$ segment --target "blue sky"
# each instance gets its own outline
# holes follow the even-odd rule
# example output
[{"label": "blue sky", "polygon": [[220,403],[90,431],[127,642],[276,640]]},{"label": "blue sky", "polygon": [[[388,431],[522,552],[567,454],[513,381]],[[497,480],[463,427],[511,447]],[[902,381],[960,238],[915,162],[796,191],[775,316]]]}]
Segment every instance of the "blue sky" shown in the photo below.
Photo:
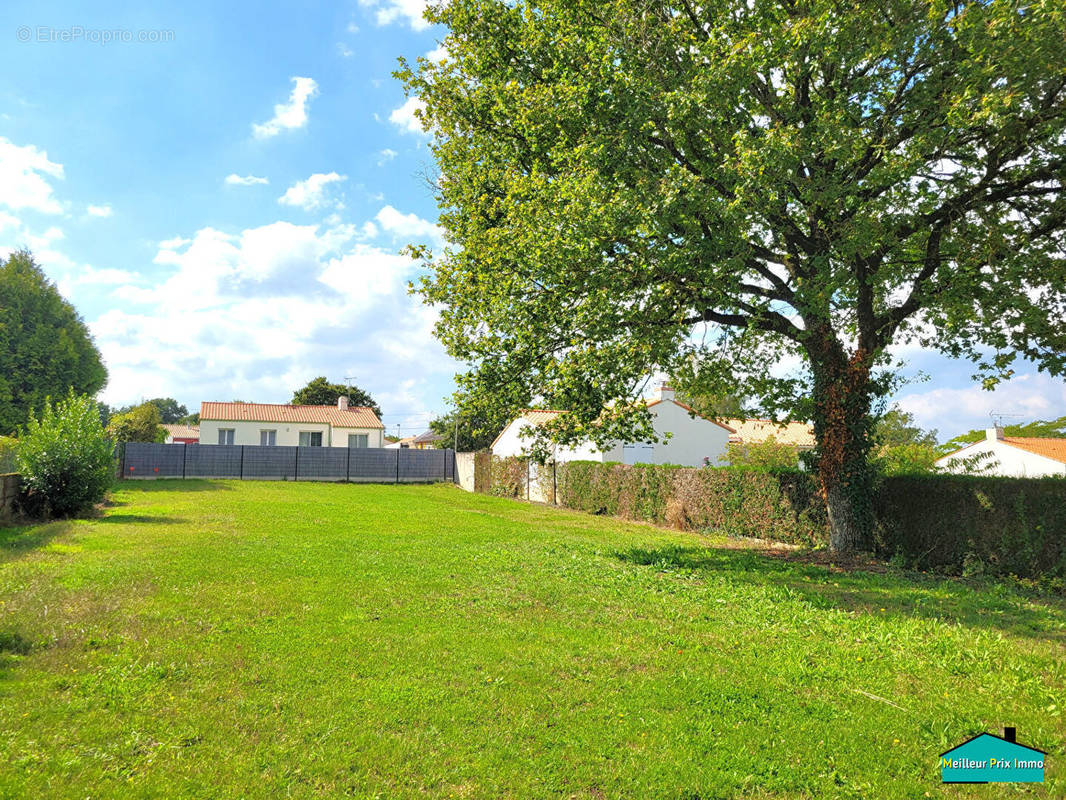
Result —
[{"label": "blue sky", "polygon": [[[445,408],[457,365],[431,336],[434,313],[406,291],[414,266],[398,252],[409,240],[437,244],[436,209],[424,176],[432,170],[431,156],[399,83],[390,76],[400,56],[412,58],[434,51],[443,32],[425,25],[419,0],[357,0],[327,3],[146,3],[42,4],[7,1],[0,13],[0,253],[27,246],[89,323],[112,376],[101,399],[119,405],[154,396],[174,396],[193,410],[203,400],[288,401],[293,390],[320,373],[337,382],[350,377],[380,401],[389,430],[414,433]],[[925,371],[931,380],[904,387],[896,399],[925,426],[939,428],[942,438],[988,423],[990,411],[1046,418],[1066,414],[1066,384],[1019,364],[1017,377],[992,394],[973,384],[970,365],[907,348],[908,372]]]}]

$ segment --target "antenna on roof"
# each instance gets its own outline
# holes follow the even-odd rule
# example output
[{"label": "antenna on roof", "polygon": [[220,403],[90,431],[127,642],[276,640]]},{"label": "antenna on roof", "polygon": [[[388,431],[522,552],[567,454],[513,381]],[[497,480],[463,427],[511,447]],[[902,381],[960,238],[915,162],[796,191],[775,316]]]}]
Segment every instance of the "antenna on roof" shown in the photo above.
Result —
[{"label": "antenna on roof", "polygon": [[1003,427],[1003,422],[1005,418],[1023,418],[1029,416],[1025,414],[990,411],[989,415],[992,419],[995,427]]}]

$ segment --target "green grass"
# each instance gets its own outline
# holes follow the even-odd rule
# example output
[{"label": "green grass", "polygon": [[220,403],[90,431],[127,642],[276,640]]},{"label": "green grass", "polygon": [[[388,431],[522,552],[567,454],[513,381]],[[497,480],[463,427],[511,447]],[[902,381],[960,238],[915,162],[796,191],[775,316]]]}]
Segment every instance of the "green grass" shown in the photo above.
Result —
[{"label": "green grass", "polygon": [[[100,519],[0,529],[0,797],[567,797],[590,798],[847,797],[866,798],[1064,796],[1066,604],[1024,596],[1003,585],[974,585],[901,573],[835,572],[684,534],[434,487],[190,481],[124,484]],[[936,755],[977,732],[1016,724],[1020,741],[1050,752],[1048,784],[941,788]]]}]

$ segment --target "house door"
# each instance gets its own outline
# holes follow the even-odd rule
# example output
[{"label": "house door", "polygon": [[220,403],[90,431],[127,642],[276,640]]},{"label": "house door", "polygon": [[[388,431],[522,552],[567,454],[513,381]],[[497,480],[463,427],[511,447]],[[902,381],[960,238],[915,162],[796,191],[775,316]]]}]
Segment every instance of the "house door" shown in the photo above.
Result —
[{"label": "house door", "polygon": [[623,463],[629,465],[640,463],[653,463],[654,453],[654,446],[650,443],[627,443],[623,445]]}]

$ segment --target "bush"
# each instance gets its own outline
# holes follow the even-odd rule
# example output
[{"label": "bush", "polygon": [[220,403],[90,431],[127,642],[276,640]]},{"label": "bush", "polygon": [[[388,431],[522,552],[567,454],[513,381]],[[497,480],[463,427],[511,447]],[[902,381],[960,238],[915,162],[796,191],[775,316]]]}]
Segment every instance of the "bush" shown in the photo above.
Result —
[{"label": "bush", "polygon": [[581,461],[560,464],[558,470],[558,500],[561,505],[588,512],[669,525],[682,530],[715,530],[729,534],[809,544],[824,543],[827,539],[827,524],[823,505],[818,497],[814,477],[798,470],[765,470],[730,468],[700,469],[645,465],[631,467],[617,464]]},{"label": "bush", "polygon": [[880,556],[893,558],[913,568],[969,575],[1013,575],[1024,578],[1047,576],[1066,577],[1066,481],[1061,478],[1035,479],[954,475],[914,475],[883,478],[875,497],[875,550]]},{"label": "bush", "polygon": [[765,468],[797,469],[799,465],[799,455],[797,447],[784,443],[779,442],[772,436],[761,442],[753,443],[728,443],[726,452],[719,458],[723,465]]},{"label": "bush", "polygon": [[20,505],[23,511],[34,516],[69,516],[84,512],[103,499],[114,479],[115,466],[112,446],[101,425],[97,406],[91,397],[72,393],[54,405],[48,399],[39,419],[32,414],[19,439],[17,450],[17,466],[22,478],[22,494]]},{"label": "bush", "polygon": [[525,459],[514,457],[494,458],[491,462],[491,480],[490,493],[497,496],[513,498],[526,496],[527,463]]},{"label": "bush", "polygon": [[126,412],[114,415],[108,424],[107,431],[112,440],[118,443],[134,442],[161,443],[166,441],[167,434],[165,429],[161,427],[162,417],[158,407],[152,403],[146,402]]}]

